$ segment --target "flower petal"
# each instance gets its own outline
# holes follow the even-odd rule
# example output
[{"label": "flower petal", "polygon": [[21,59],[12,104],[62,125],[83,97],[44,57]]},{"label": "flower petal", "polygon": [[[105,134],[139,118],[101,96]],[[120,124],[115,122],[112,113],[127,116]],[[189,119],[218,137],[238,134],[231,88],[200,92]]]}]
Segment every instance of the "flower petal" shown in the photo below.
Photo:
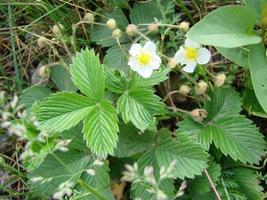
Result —
[{"label": "flower petal", "polygon": [[202,64],[207,64],[209,61],[211,57],[211,54],[208,49],[205,48],[201,48],[199,49],[197,55],[198,53],[197,60],[196,58],[197,63]]},{"label": "flower petal", "polygon": [[130,55],[132,56],[136,56],[140,54],[142,50],[142,46],[139,44],[133,44],[130,49],[129,52]]},{"label": "flower petal", "polygon": [[136,58],[132,57],[131,56],[128,62],[128,64],[133,71],[137,71],[140,66],[139,65],[137,61],[136,62]]},{"label": "flower petal", "polygon": [[155,69],[159,69],[162,61],[161,60],[161,59],[158,55],[154,54],[153,53],[151,60],[152,61],[148,64],[149,65],[145,67],[148,67],[154,70]]},{"label": "flower petal", "polygon": [[152,75],[153,71],[153,69],[148,67],[144,67],[146,68],[138,68],[137,73],[144,78],[148,78]]},{"label": "flower petal", "polygon": [[199,48],[202,46],[200,44],[188,38],[185,40],[185,47],[194,48]]},{"label": "flower petal", "polygon": [[151,41],[147,41],[143,47],[143,51],[151,53],[154,53],[152,54],[156,53],[156,47],[155,43]]},{"label": "flower petal", "polygon": [[181,46],[180,48],[175,54],[174,58],[177,63],[183,64],[187,63],[185,61],[185,49]]},{"label": "flower petal", "polygon": [[186,66],[182,68],[182,70],[188,73],[193,73],[197,64],[195,61],[189,61],[191,62],[187,62]]}]

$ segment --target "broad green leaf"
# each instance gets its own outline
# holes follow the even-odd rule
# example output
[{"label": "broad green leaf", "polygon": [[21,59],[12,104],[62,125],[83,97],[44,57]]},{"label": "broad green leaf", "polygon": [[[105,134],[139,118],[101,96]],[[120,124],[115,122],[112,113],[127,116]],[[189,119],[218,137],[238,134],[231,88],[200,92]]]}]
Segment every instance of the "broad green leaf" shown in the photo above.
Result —
[{"label": "broad green leaf", "polygon": [[205,104],[205,107],[208,112],[208,117],[204,122],[200,122],[188,117],[178,124],[181,130],[195,137],[198,142],[202,144],[205,148],[209,149],[209,144],[213,141],[216,147],[220,149],[226,155],[230,155],[235,160],[239,160],[244,163],[258,163],[264,153],[264,149],[266,148],[266,144],[263,139],[263,136],[259,133],[257,128],[253,125],[251,121],[244,116],[239,114],[241,107],[241,103],[235,91],[228,89],[216,88],[213,93],[211,101]]},{"label": "broad green leaf", "polygon": [[[197,196],[197,195],[209,192],[211,190],[209,181],[205,175],[200,175],[202,176],[196,176],[193,180],[189,180],[188,187],[190,193]],[[207,169],[208,172],[214,184],[217,185],[216,183],[218,182],[219,178],[221,175],[221,166],[213,161],[211,161],[207,164],[209,165]]]},{"label": "broad green leaf", "polygon": [[96,105],[92,100],[84,96],[77,94],[73,92],[59,92],[48,97],[43,100],[40,104],[36,105],[34,111],[38,120],[40,123],[40,127],[47,131],[63,132],[61,131],[67,130],[76,125],[82,120],[83,120],[88,113],[93,109],[92,104]]},{"label": "broad green leaf", "polygon": [[119,137],[119,141],[117,147],[115,151],[115,156],[120,158],[123,157],[129,157],[145,151],[150,147],[154,138],[154,134],[151,132],[146,132],[142,134],[132,125],[130,124],[126,124],[128,125],[122,125],[120,126],[120,130],[118,135]]},{"label": "broad green leaf", "polygon": [[264,118],[267,118],[267,114],[262,108],[257,99],[255,95],[255,93],[253,89],[249,89],[247,87],[243,95],[243,104],[244,108],[248,111],[249,115],[252,115]]},{"label": "broad green leaf", "polygon": [[87,113],[87,115],[84,120],[84,125],[83,129],[84,137],[88,146],[92,152],[97,154],[102,155],[112,154],[117,144],[118,138],[117,132],[119,131],[118,125],[118,121],[115,109],[110,102],[106,100],[102,100],[101,102],[93,106]]},{"label": "broad green leaf", "polygon": [[245,194],[248,200],[258,200],[262,199],[262,193],[263,189],[261,185],[259,183],[258,177],[256,174],[256,173],[249,169],[241,168],[236,168],[230,171],[233,173],[232,177],[231,177],[239,186],[239,191],[240,191]]},{"label": "broad green leaf", "polygon": [[126,124],[130,121],[140,130],[143,132],[145,130],[152,124],[154,124],[154,121],[153,116],[162,113],[164,110],[164,104],[160,101],[160,97],[159,97],[155,95],[153,90],[146,88],[131,88],[133,89],[126,90],[122,96],[118,99],[117,104],[117,112],[121,114],[123,119]]},{"label": "broad green leaf", "polygon": [[159,20],[162,19],[162,15],[159,8],[156,4],[155,2],[148,2],[146,3],[136,3],[130,13],[130,15],[131,23],[136,24],[144,24],[153,22],[155,21],[154,17],[155,18]]},{"label": "broad green leaf", "polygon": [[96,99],[100,99],[103,97],[105,88],[105,84],[104,69],[103,65],[100,64],[99,57],[95,55],[94,51],[92,50],[88,50],[87,48],[76,54],[77,55],[73,58],[70,71],[72,76],[72,79],[75,85],[80,89],[82,93],[90,97],[94,97]]},{"label": "broad green leaf", "polygon": [[251,47],[249,57],[249,63],[251,78],[254,90],[257,98],[264,111],[267,112],[267,100],[266,102],[267,96],[267,76],[266,78],[267,70],[267,59],[265,55],[265,48],[263,44],[262,44]]},{"label": "broad green leaf", "polygon": [[174,172],[174,176],[184,180],[185,177],[192,178],[196,175],[201,175],[201,172],[208,166],[207,163],[208,154],[205,151],[200,145],[195,143],[189,136],[183,133],[178,133],[177,138],[173,139],[170,137],[168,131],[161,133],[160,137],[160,141],[155,151],[157,161],[160,167],[164,166],[167,167],[171,164],[172,161],[176,160],[176,166]]},{"label": "broad green leaf", "polygon": [[128,1],[129,0],[108,0],[108,1],[112,6],[122,8],[126,8],[126,9],[130,8]]},{"label": "broad green leaf", "polygon": [[226,58],[240,66],[245,67],[243,68],[248,68],[248,60],[249,48],[248,51],[245,50],[240,47],[236,48],[218,48],[220,47],[216,48],[219,52],[220,53]]},{"label": "broad green leaf", "polygon": [[25,88],[27,89],[23,90],[22,95],[20,97],[20,104],[22,104],[24,105],[26,109],[31,109],[31,108],[34,103],[34,102],[43,100],[43,99],[51,94],[51,92],[48,88],[40,86],[32,86],[34,87]]},{"label": "broad green leaf", "polygon": [[107,68],[105,70],[106,81],[105,86],[106,84],[107,89],[117,94],[122,94],[125,89],[127,85],[127,80],[126,82],[125,77],[123,77],[118,73],[115,72],[117,71],[113,71]]},{"label": "broad green leaf", "polygon": [[55,83],[59,90],[64,91],[62,90],[71,91],[77,91],[77,89],[73,83],[71,79],[69,71],[66,67],[59,65],[55,66],[54,65],[51,69],[51,78],[54,83]]},{"label": "broad green leaf", "polygon": [[231,48],[243,46],[251,44],[256,44],[261,42],[261,38],[253,31],[256,21],[254,16],[249,9],[244,6],[234,5],[236,6],[227,6],[219,8],[212,12],[206,16],[200,21],[192,27],[186,35],[187,37],[204,45],[209,45],[219,47]]},{"label": "broad green leaf", "polygon": [[[91,30],[91,37],[92,41],[96,42],[97,45],[101,45],[103,47],[109,47],[117,45],[117,43],[116,39],[112,37],[112,30],[110,30],[107,26],[101,25],[94,25]],[[125,30],[128,24],[128,21],[121,9],[120,9],[117,8],[105,13],[102,14],[108,17],[107,18],[106,20],[112,18],[116,20],[119,29],[124,30]],[[124,33],[119,39],[121,44],[128,42],[129,40]],[[106,23],[106,21],[101,21],[101,23]]]},{"label": "broad green leaf", "polygon": [[[121,70],[127,75],[129,73],[130,69],[130,68],[128,65],[128,60],[127,56],[125,52],[127,52],[129,47],[129,44],[123,44],[125,45],[121,45],[121,47],[115,46],[108,49],[105,56],[104,61],[107,67],[110,68]],[[122,48],[126,51],[121,51],[123,50],[121,48]]]},{"label": "broad green leaf", "polygon": [[57,191],[60,184],[69,180],[75,183],[77,182],[77,180],[92,161],[90,157],[85,155],[85,153],[79,152],[74,150],[70,150],[67,152],[56,152],[47,156],[42,164],[35,170],[28,175],[29,179],[36,177],[40,177],[45,178],[46,182],[39,181],[35,182],[30,181],[31,188],[39,195],[46,199],[48,199]]},{"label": "broad green leaf", "polygon": [[[83,174],[81,178],[82,179],[89,185],[95,189],[102,197],[104,199],[110,200],[114,200],[110,187],[110,178],[108,172],[108,166],[105,164],[101,166],[95,166],[95,165],[89,168],[95,170],[96,173],[95,176],[91,176],[86,173]],[[76,188],[76,190],[70,200],[89,200],[87,199],[94,200],[99,200],[100,198],[93,193],[80,186]]]},{"label": "broad green leaf", "polygon": [[262,0],[245,0],[245,3],[246,7],[247,7],[253,11],[253,13],[257,19],[257,22],[260,22],[261,16],[261,6]]}]

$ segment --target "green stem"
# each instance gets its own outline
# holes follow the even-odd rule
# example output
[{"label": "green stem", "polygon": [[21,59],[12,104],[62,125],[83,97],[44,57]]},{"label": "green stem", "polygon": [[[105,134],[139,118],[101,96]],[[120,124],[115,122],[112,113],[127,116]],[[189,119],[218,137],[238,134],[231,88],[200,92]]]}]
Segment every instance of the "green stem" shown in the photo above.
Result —
[{"label": "green stem", "polygon": [[189,10],[184,3],[183,0],[177,0],[177,4],[181,7],[182,11],[185,13],[189,20],[191,24],[194,24],[194,20]]}]

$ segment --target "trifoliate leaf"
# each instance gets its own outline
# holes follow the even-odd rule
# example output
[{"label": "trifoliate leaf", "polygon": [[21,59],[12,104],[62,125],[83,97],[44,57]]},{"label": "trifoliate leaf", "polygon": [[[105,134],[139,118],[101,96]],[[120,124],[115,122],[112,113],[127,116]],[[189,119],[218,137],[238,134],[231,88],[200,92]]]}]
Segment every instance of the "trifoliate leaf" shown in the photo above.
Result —
[{"label": "trifoliate leaf", "polygon": [[87,111],[87,115],[84,120],[84,129],[83,127],[84,138],[88,146],[89,146],[93,153],[104,155],[113,153],[113,151],[117,144],[118,138],[117,132],[119,131],[118,125],[118,121],[115,109],[110,102],[106,100],[102,100],[102,101],[95,105],[91,107],[90,111]]},{"label": "trifoliate leaf", "polygon": [[208,113],[207,119],[202,122],[196,121],[189,117],[184,118],[184,121],[178,124],[181,130],[186,132],[193,136],[200,143],[207,149],[209,148],[209,144],[213,141],[216,147],[220,149],[226,155],[230,155],[235,160],[239,160],[244,163],[258,163],[264,153],[264,149],[266,148],[266,144],[263,139],[263,136],[259,133],[257,128],[253,125],[251,121],[244,116],[239,114],[241,107],[241,103],[235,91],[231,89],[216,88],[212,95],[211,101],[206,103],[205,107]]},{"label": "trifoliate leaf", "polygon": [[36,105],[34,111],[38,120],[40,124],[41,129],[52,132],[53,131],[57,132],[61,132],[77,125],[80,121],[84,119],[87,114],[93,109],[92,104],[96,104],[92,100],[84,96],[77,94],[73,92],[59,92],[48,97],[43,100],[40,104]]},{"label": "trifoliate leaf", "polygon": [[102,98],[104,94],[105,86],[104,67],[100,64],[99,57],[95,55],[94,51],[86,49],[76,54],[72,61],[70,73],[71,71],[72,79],[75,85],[80,89],[82,93],[88,96],[93,97],[98,100]]},{"label": "trifoliate leaf", "polygon": [[125,123],[128,123],[130,120],[139,130],[143,131],[147,129],[151,124],[154,124],[153,116],[162,113],[164,110],[164,104],[160,101],[160,97],[159,97],[155,95],[153,90],[147,88],[143,88],[139,87],[141,88],[130,88],[129,90],[125,91],[123,95],[118,99],[117,104],[117,110],[119,114],[120,112]]},{"label": "trifoliate leaf", "polygon": [[26,109],[31,109],[32,106],[34,102],[43,100],[43,99],[51,94],[51,92],[48,88],[41,86],[34,86],[25,89],[20,97],[20,104],[22,104],[24,105]]}]

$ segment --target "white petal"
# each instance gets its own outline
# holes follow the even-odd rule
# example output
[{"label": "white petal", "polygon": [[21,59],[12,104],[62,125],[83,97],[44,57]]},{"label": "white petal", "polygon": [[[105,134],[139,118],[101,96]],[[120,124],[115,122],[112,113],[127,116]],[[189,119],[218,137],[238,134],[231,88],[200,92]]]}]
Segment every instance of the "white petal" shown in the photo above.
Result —
[{"label": "white petal", "polygon": [[183,47],[181,46],[180,48],[175,54],[174,58],[176,62],[181,64],[185,64],[185,51]]},{"label": "white petal", "polygon": [[188,38],[185,40],[185,47],[198,48],[202,47],[201,46],[200,44]]},{"label": "white petal", "polygon": [[197,55],[198,53],[197,60],[196,58],[197,63],[202,64],[207,64],[209,61],[211,57],[211,54],[208,49],[205,48],[201,48],[199,49]]},{"label": "white petal", "polygon": [[133,71],[138,71],[136,70],[140,67],[136,59],[137,58],[131,57],[128,62],[128,64]]},{"label": "white petal", "polygon": [[148,67],[142,67],[144,68],[139,68],[137,71],[138,74],[144,78],[148,78],[152,75],[153,71],[153,69]]},{"label": "white petal", "polygon": [[151,63],[148,64],[148,66],[145,66],[153,69],[159,69],[162,61],[161,60],[161,59],[158,55],[154,54],[151,59],[152,59]]},{"label": "white petal", "polygon": [[155,43],[151,41],[147,41],[143,47],[143,49],[145,52],[156,53],[156,47]]},{"label": "white petal", "polygon": [[133,44],[130,49],[129,52],[130,55],[132,56],[136,56],[140,54],[142,50],[142,46],[139,44]]},{"label": "white petal", "polygon": [[186,66],[182,68],[182,70],[188,73],[193,73],[197,64],[195,61],[191,61],[187,63]]}]

